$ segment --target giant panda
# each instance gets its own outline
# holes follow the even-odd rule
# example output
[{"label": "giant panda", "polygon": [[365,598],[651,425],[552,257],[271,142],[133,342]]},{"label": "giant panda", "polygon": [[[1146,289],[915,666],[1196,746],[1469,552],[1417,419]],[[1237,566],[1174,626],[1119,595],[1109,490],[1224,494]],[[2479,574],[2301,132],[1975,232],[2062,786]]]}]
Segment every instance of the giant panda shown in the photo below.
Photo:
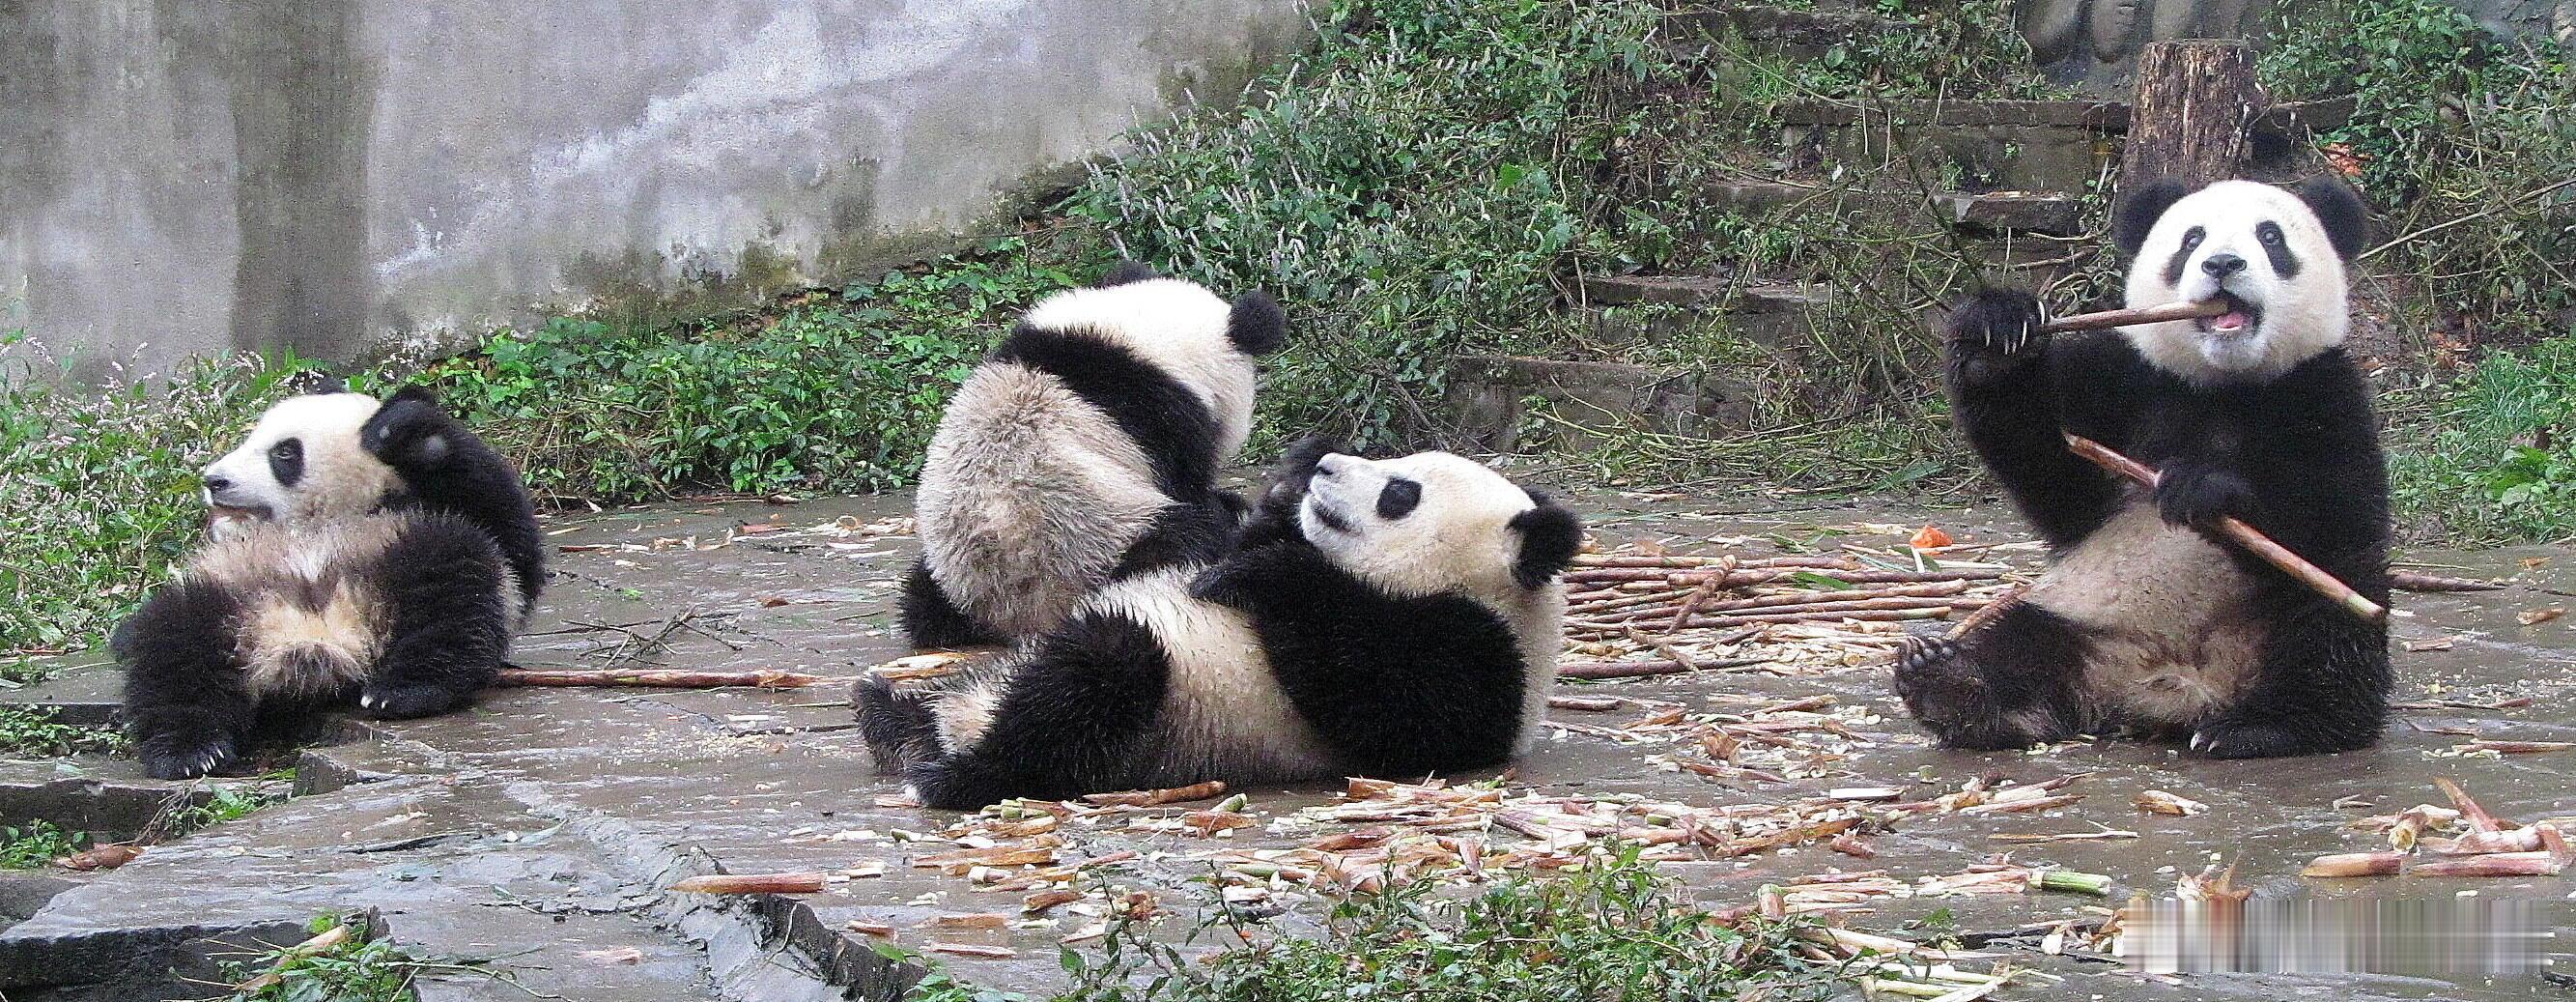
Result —
[{"label": "giant panda", "polygon": [[964,809],[1012,797],[1065,798],[1083,793],[1219,779],[1234,783],[1303,780],[1351,774],[1414,776],[1494,765],[1525,750],[1533,739],[1553,681],[1565,599],[1559,576],[1579,547],[1582,529],[1570,510],[1468,459],[1435,452],[1373,462],[1315,440],[1291,450],[1251,516],[1236,551],[1210,564],[1179,563],[1109,584],[1054,630],[939,687],[900,693],[879,677],[858,685],[858,716],[881,767],[902,771],[926,806]]},{"label": "giant panda", "polygon": [[268,408],[242,444],[203,470],[203,494],[212,512],[210,539],[115,632],[110,646],[126,671],[125,708],[144,770],[156,778],[184,778],[222,769],[254,741],[290,737],[314,711],[353,704],[380,717],[417,717],[452,709],[490,682],[544,583],[543,548],[530,496],[507,461],[440,409],[426,391],[407,387],[384,401],[356,392],[289,397]]},{"label": "giant panda", "polygon": [[[2190,191],[2170,182],[2143,187],[2116,211],[2114,240],[2130,258],[2125,302],[2137,308],[2218,298],[2230,309],[2215,318],[2136,325],[2093,336],[2041,334],[2041,306],[2025,291],[1985,291],[1947,317],[1948,391],[1965,437],[2054,553],[2051,566],[2021,599],[1963,638],[1914,640],[1895,668],[1895,689],[1910,712],[1948,747],[2007,749],[2120,726],[2169,738],[2212,758],[2247,758],[2347,751],[2372,745],[2382,731],[2391,681],[2385,624],[2366,622],[2211,533],[2221,516],[2235,516],[2384,605],[2390,525],[2385,471],[2368,383],[2342,346],[2349,325],[2345,265],[2365,241],[2365,208],[2347,186],[2321,178],[2292,190],[2236,179]],[[2067,451],[2060,430],[2090,437],[2162,473],[2153,491],[2127,485]]]},{"label": "giant panda", "polygon": [[1216,469],[1239,450],[1250,428],[1256,357],[1278,350],[1286,336],[1283,312],[1268,296],[1252,291],[1229,303],[1204,288],[1128,261],[1094,287],[1061,292],[1038,302],[966,380],[934,429],[917,493],[917,523],[922,552],[904,583],[900,618],[918,649],[997,645],[1037,635],[1063,620],[1086,594],[1112,579],[1222,552],[1242,516],[1242,502],[1215,486]]}]

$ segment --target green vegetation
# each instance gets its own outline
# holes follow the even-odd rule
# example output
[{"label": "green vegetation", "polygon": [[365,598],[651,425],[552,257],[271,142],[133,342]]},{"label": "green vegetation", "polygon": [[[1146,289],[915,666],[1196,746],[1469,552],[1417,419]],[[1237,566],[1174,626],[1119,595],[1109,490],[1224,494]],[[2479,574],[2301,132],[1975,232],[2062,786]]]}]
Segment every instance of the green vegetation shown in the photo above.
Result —
[{"label": "green vegetation", "polygon": [[2405,509],[2434,522],[2449,536],[2472,543],[2523,540],[2576,541],[2576,337],[2553,338],[2522,354],[2499,352],[2490,354],[2467,375],[2418,394],[2422,416],[2410,422],[2421,430],[2406,436],[2393,461],[2398,501]]},{"label": "green vegetation", "polygon": [[86,727],[58,722],[59,711],[49,707],[0,706],[0,758],[35,758],[67,756],[84,752],[122,753],[130,743],[121,729],[113,727]]},{"label": "green vegetation", "polygon": [[[1792,924],[1752,922],[1739,928],[1695,909],[1632,852],[1566,877],[1517,879],[1464,893],[1427,880],[1347,900],[1334,909],[1320,935],[1274,938],[1258,927],[1219,920],[1202,932],[1233,947],[1208,957],[1154,941],[1140,924],[1117,925],[1098,956],[1066,949],[1061,961],[1075,983],[1057,1002],[1344,1002],[1356,999],[1472,999],[1484,1002],[1645,1002],[1649,1000],[1756,998],[1778,1002],[1828,998],[1837,969],[1807,960],[1791,947]],[[935,972],[916,989],[909,1002],[996,1002],[1016,996],[975,989]]]},{"label": "green vegetation", "polygon": [[70,855],[87,847],[93,841],[87,833],[67,831],[50,822],[38,819],[17,827],[0,827],[0,870],[28,870],[46,866],[54,859]]},{"label": "green vegetation", "polygon": [[[18,382],[0,378],[0,657],[17,650],[53,650],[94,642],[182,554],[204,520],[196,471],[242,431],[263,406],[310,367],[292,358],[268,364],[248,360],[192,366],[167,380],[110,391],[62,388],[39,373]],[[31,673],[18,668],[7,672],[16,681]]]},{"label": "green vegetation", "polygon": [[532,332],[495,334],[476,350],[405,381],[427,383],[460,415],[519,463],[537,492],[561,498],[631,500],[711,488],[765,494],[791,490],[868,491],[908,484],[941,407],[971,367],[1021,310],[1046,293],[1090,280],[1109,263],[1105,252],[1008,238],[934,264],[791,299],[761,313],[677,324],[562,318]]},{"label": "green vegetation", "polygon": [[363,918],[323,915],[308,924],[307,931],[318,936],[348,923],[353,933],[319,951],[297,945],[284,945],[239,961],[224,964],[225,974],[236,985],[251,987],[249,991],[236,991],[228,997],[233,1002],[407,1002],[417,997],[412,983],[424,971],[458,969],[451,965],[418,961],[384,940],[370,938]]}]

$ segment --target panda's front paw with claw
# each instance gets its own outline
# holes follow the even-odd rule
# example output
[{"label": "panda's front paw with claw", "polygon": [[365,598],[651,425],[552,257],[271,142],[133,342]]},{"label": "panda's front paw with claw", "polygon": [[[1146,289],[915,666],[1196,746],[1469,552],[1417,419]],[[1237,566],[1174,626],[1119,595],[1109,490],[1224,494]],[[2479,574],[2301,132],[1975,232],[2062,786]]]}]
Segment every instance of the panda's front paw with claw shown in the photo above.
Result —
[{"label": "panda's front paw with claw", "polygon": [[190,779],[212,773],[233,763],[238,756],[234,741],[230,737],[193,735],[166,735],[147,740],[137,747],[137,755],[148,777],[166,780]]},{"label": "panda's front paw with claw", "polygon": [[2167,524],[2204,530],[2213,529],[2224,517],[2248,517],[2254,505],[2254,490],[2249,482],[2232,472],[2194,463],[2184,462],[2170,465],[2159,474],[2154,496],[2160,516]]},{"label": "panda's front paw with claw", "polygon": [[461,695],[444,686],[377,682],[366,685],[359,697],[359,709],[371,716],[386,719],[404,719],[428,716],[445,712],[464,701]]},{"label": "panda's front paw with claw", "polygon": [[2014,357],[2046,347],[2048,336],[2044,331],[2045,317],[2039,300],[2030,292],[2018,289],[1989,289],[1978,292],[1952,309],[1943,322],[1943,334],[1955,350]]},{"label": "panda's front paw with claw", "polygon": [[2278,725],[2238,721],[2218,721],[2199,728],[2190,739],[2189,748],[2193,753],[2213,759],[2250,759],[2301,755],[2330,750],[2312,747],[2309,741],[2297,733]]}]

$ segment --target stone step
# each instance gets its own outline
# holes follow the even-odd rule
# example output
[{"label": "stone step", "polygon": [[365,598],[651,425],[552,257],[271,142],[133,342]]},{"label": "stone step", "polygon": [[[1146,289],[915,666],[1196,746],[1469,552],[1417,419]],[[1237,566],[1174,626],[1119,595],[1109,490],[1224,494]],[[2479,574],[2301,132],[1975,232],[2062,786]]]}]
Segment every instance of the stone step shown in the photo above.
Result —
[{"label": "stone step", "polygon": [[[1999,189],[2062,190],[2077,188],[2099,177],[2118,160],[2132,108],[2124,101],[2101,99],[1906,101],[1860,103],[1822,99],[1793,99],[1774,106],[1783,127],[1783,147],[1804,150],[1807,159],[1868,170],[1909,157],[1921,170],[1956,173],[1980,187]],[[2311,132],[2340,124],[2350,113],[2350,105],[2320,102],[2275,106],[2256,118],[2250,129],[2248,173],[2262,177],[2294,169],[2301,140]]]},{"label": "stone step", "polygon": [[1763,5],[1694,6],[1664,13],[1659,38],[1668,46],[1693,50],[1738,40],[1757,49],[1801,59],[1821,58],[1835,46],[1847,44],[1856,38],[1909,30],[1912,24],[1857,10],[1799,10]]},{"label": "stone step", "polygon": [[[1627,428],[1668,435],[1707,438],[1744,428],[1752,415],[1750,389],[1706,374],[1670,371],[1632,363],[1564,360],[1494,355],[1460,355],[1449,375],[1446,405],[1481,450],[1509,452],[1539,447],[1580,448],[1599,437],[1584,428]],[[1528,407],[1532,400],[1541,401],[1561,422],[1540,423]]]},{"label": "stone step", "polygon": [[1927,205],[1942,222],[1973,231],[1994,232],[2033,232],[2064,236],[2080,233],[2081,198],[2058,191],[1939,192],[1933,193],[1840,189],[1786,181],[1743,181],[1714,184],[1703,190],[1712,203],[1754,210],[1773,210],[1818,207],[1826,211],[1896,213]]},{"label": "stone step", "polygon": [[1721,322],[1731,334],[1757,345],[1780,346],[1804,331],[1811,309],[1831,302],[1831,291],[1822,285],[1750,282],[1731,276],[1703,275],[1587,276],[1578,282],[1574,306],[1590,313],[1596,336],[1607,346],[1663,342],[1691,325]]}]

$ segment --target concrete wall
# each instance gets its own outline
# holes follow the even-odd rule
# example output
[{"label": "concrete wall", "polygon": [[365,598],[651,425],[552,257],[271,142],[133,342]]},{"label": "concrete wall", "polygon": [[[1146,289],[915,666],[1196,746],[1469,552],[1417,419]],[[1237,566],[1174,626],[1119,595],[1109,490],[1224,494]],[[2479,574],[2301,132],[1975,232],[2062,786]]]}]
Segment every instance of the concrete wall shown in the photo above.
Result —
[{"label": "concrete wall", "polygon": [[86,368],[259,346],[343,359],[394,344],[443,343],[601,296],[710,293],[740,297],[884,264],[992,218],[1005,195],[1108,148],[1123,130],[1164,117],[1186,94],[1229,99],[1258,64],[1301,45],[1308,20],[1299,0],[0,0],[0,332],[21,327],[55,355],[72,348]]}]

